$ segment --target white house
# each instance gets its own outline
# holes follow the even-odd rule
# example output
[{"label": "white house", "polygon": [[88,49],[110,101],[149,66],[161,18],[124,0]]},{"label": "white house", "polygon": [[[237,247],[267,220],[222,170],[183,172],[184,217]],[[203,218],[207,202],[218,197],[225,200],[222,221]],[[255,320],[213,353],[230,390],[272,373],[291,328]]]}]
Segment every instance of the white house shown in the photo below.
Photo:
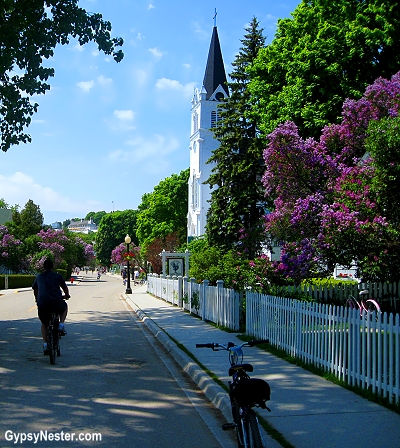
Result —
[{"label": "white house", "polygon": [[83,220],[83,219],[75,221],[70,221],[72,222],[68,225],[68,229],[72,232],[79,233],[83,233],[87,234],[93,232],[97,232],[98,228],[98,227],[90,217],[90,220]]}]

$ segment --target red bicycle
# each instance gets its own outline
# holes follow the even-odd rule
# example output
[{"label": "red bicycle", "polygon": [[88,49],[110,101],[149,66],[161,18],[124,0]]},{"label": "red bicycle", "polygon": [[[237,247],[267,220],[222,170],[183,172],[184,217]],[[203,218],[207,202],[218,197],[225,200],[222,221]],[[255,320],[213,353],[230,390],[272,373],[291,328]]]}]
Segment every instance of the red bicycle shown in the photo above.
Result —
[{"label": "red bicycle", "polygon": [[362,290],[359,294],[359,301],[353,296],[348,296],[347,303],[350,309],[358,309],[361,317],[362,317],[364,311],[364,316],[366,317],[370,315],[369,313],[375,313],[376,319],[378,320],[380,313],[381,315],[381,310],[379,305],[377,301],[371,298],[367,299],[366,298],[369,294],[369,290]]}]

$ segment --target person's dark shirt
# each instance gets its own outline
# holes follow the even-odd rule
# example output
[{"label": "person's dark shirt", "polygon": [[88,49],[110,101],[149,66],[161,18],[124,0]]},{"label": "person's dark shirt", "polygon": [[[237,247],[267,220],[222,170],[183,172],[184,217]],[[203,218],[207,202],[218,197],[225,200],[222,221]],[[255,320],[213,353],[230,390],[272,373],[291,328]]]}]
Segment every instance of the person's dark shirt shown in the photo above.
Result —
[{"label": "person's dark shirt", "polygon": [[45,271],[37,276],[34,282],[32,287],[34,290],[38,290],[37,301],[37,306],[44,306],[47,302],[55,300],[57,301],[62,300],[62,292],[60,288],[66,288],[66,285],[63,276],[53,271],[49,270],[50,271]]}]

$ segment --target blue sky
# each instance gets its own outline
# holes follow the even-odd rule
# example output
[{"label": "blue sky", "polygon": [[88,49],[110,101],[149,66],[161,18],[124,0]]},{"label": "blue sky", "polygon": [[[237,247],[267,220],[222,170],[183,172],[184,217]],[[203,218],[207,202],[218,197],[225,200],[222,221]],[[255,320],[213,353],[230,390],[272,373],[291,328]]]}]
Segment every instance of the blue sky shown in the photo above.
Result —
[{"label": "blue sky", "polygon": [[6,153],[0,153],[0,197],[10,204],[23,206],[30,199],[40,206],[46,224],[76,217],[83,217],[90,211],[135,209],[140,203],[143,193],[150,193],[161,180],[189,167],[190,110],[194,87],[201,87],[212,33],[214,10],[217,9],[217,26],[227,75],[231,72],[231,65],[240,46],[247,25],[254,15],[258,19],[268,42],[273,39],[278,18],[288,17],[300,2],[299,0],[223,0],[188,2],[181,0],[82,0],[80,6],[91,12],[98,12],[113,24],[112,36],[124,38],[124,60],[119,63],[99,52],[93,42],[81,47],[73,40],[66,46],[57,46],[54,57],[45,64],[55,68],[55,77],[50,80],[51,91],[34,99],[39,103],[39,110],[28,129],[33,143],[13,147]]}]

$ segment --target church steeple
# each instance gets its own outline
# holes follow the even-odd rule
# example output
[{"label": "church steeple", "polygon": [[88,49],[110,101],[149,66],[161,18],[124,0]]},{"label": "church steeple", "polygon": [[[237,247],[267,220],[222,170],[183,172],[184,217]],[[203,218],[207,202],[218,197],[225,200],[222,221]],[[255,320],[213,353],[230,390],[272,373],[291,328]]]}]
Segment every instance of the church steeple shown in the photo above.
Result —
[{"label": "church steeple", "polygon": [[228,88],[226,84],[227,80],[222,56],[218,34],[216,26],[214,26],[213,31],[207,62],[203,84],[207,93],[205,98],[208,100],[218,87],[220,84],[228,97],[229,93]]},{"label": "church steeple", "polygon": [[216,26],[214,26],[207,62],[203,84],[200,89],[196,88],[191,104],[190,166],[190,175],[188,183],[188,241],[194,237],[198,237],[204,235],[206,231],[207,212],[210,206],[211,190],[206,181],[210,177],[213,165],[208,162],[214,150],[219,146],[219,142],[215,139],[213,130],[217,125],[220,118],[218,108],[220,101],[229,96],[224,65]]}]

